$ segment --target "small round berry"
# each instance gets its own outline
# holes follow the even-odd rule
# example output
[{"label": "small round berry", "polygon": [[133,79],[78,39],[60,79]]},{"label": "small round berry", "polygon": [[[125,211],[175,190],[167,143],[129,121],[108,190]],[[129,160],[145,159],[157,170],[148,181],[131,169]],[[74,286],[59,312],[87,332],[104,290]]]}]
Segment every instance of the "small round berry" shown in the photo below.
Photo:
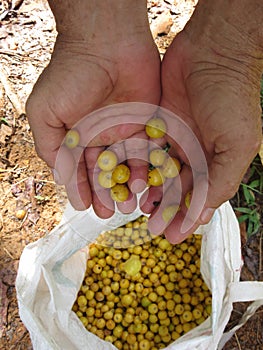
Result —
[{"label": "small round berry", "polygon": [[118,161],[117,156],[114,152],[109,150],[104,150],[99,156],[97,161],[100,169],[106,171],[110,171],[114,169],[117,164]]},{"label": "small round berry", "polygon": [[167,158],[162,167],[162,171],[163,175],[167,178],[173,178],[179,175],[179,173],[181,169],[181,165],[178,159],[177,159],[173,157],[168,157],[170,158]]},{"label": "small round berry", "polygon": [[127,200],[129,196],[129,191],[126,185],[122,184],[117,184],[111,188],[111,193],[110,191],[111,197],[112,199],[117,202],[123,202]]},{"label": "small round berry", "polygon": [[161,166],[163,165],[167,157],[167,152],[166,152],[162,149],[155,149],[151,151],[149,156],[149,160],[152,165],[156,167]]},{"label": "small round berry", "polygon": [[164,136],[166,132],[166,125],[163,119],[161,118],[156,117],[149,120],[146,124],[145,130],[147,135],[152,138],[160,138]]},{"label": "small round berry", "polygon": [[174,218],[175,214],[179,211],[180,207],[179,205],[171,205],[164,208],[164,209],[162,213],[162,217],[165,223],[167,223]]},{"label": "small round berry", "polygon": [[158,186],[162,185],[165,181],[165,178],[159,169],[156,168],[150,171],[149,170],[148,177],[148,184],[151,186]]},{"label": "small round berry", "polygon": [[116,183],[113,179],[112,175],[112,171],[100,171],[99,175],[98,176],[98,183],[104,188],[111,188],[116,185]]},{"label": "small round berry", "polygon": [[130,171],[129,167],[123,164],[120,164],[116,166],[112,173],[112,177],[115,182],[119,184],[122,184],[128,181],[130,176]]},{"label": "small round berry", "polygon": [[70,149],[72,149],[78,146],[80,138],[79,134],[77,130],[72,129],[68,131],[65,138],[65,142],[64,142],[66,146]]}]

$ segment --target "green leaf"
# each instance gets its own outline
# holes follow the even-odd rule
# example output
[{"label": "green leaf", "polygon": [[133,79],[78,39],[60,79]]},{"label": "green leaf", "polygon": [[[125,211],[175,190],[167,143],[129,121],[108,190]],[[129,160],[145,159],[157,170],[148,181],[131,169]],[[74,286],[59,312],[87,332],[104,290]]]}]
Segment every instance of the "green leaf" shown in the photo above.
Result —
[{"label": "green leaf", "polygon": [[247,214],[243,215],[239,217],[238,218],[238,222],[241,223],[245,221],[250,217],[248,216],[250,215]]},{"label": "green leaf", "polygon": [[247,230],[247,234],[249,238],[252,234],[253,230],[253,223],[249,221],[248,223]]},{"label": "green leaf", "polygon": [[238,207],[234,209],[242,213],[251,214],[252,209],[242,207]]},{"label": "green leaf", "polygon": [[256,212],[254,215],[250,215],[249,220],[254,223],[258,223],[259,221],[259,219]]},{"label": "green leaf", "polygon": [[10,126],[6,118],[4,117],[2,117],[0,121],[2,122],[0,123],[3,123],[7,125],[8,126]]},{"label": "green leaf", "polygon": [[163,148],[165,152],[168,152],[171,147],[171,145],[167,142],[164,148]]},{"label": "green leaf", "polygon": [[260,183],[259,179],[252,181],[249,185],[249,187],[254,189],[255,188],[259,187]]},{"label": "green leaf", "polygon": [[255,198],[254,195],[251,190],[248,189],[246,185],[242,185],[243,189],[244,196],[246,201],[248,204],[253,203],[255,202]]}]

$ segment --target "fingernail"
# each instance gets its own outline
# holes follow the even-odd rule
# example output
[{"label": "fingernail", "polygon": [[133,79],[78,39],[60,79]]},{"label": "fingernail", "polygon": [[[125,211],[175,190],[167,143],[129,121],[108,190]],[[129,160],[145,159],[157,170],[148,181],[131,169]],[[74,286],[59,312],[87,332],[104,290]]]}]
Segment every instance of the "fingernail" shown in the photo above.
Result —
[{"label": "fingernail", "polygon": [[186,217],[185,218],[182,224],[180,232],[181,235],[185,235],[185,233],[191,229],[194,225],[193,219],[192,221],[190,218]]},{"label": "fingernail", "polygon": [[164,229],[164,228],[160,221],[162,220],[156,220],[156,218],[155,218],[151,220],[151,217],[148,222],[148,229],[151,235],[152,234],[157,236],[163,233]]},{"label": "fingernail", "polygon": [[58,184],[60,184],[60,178],[59,173],[55,170],[57,169],[52,168],[51,170],[53,175],[54,181]]},{"label": "fingernail", "polygon": [[215,211],[215,209],[211,208],[206,208],[206,210],[205,208],[201,214],[200,219],[200,220],[202,224],[204,224],[208,223],[211,219]]},{"label": "fingernail", "polygon": [[138,193],[142,192],[145,188],[146,186],[146,182],[144,180],[140,179],[135,179],[130,186],[130,189],[132,193]]}]

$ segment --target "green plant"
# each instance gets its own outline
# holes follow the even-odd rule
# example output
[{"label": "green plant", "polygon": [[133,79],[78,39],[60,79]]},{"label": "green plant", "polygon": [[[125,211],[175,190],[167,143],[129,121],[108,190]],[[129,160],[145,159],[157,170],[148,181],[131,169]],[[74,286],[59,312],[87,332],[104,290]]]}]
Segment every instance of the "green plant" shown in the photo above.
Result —
[{"label": "green plant", "polygon": [[237,207],[234,209],[241,214],[238,218],[239,223],[246,222],[247,229],[247,233],[248,237],[257,232],[260,228],[262,224],[261,221],[261,217],[262,205],[260,204],[263,196],[263,168],[260,160],[258,155],[251,164],[248,176],[246,183],[242,182],[239,191],[237,195]]},{"label": "green plant", "polygon": [[46,202],[50,200],[50,198],[51,197],[47,196],[36,195],[34,196],[37,201],[41,203],[42,203]]},{"label": "green plant", "polygon": [[3,116],[0,120],[0,125],[2,123],[8,126],[9,126],[9,124],[6,118],[4,117]]}]

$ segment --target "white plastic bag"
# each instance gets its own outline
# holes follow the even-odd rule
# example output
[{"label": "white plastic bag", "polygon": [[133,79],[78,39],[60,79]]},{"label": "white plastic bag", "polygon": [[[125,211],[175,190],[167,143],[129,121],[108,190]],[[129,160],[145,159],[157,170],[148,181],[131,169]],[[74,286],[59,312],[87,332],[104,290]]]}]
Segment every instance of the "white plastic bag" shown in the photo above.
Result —
[{"label": "white plastic bag", "polygon": [[[142,214],[139,209],[129,215],[116,214],[108,220],[99,220],[91,210],[84,212],[76,212],[72,207],[68,206],[61,224],[45,237],[27,246],[21,256],[16,284],[20,316],[29,331],[34,349],[38,350],[59,349],[67,350],[80,349],[96,349],[101,350],[116,349],[114,345],[104,341],[86,330],[75,314],[71,309],[81,285],[85,273],[87,254],[86,245],[94,240],[103,231],[113,229],[135,219]],[[242,263],[239,227],[231,207],[229,203],[225,203],[216,212],[211,222],[198,231],[203,234],[201,258],[201,270],[205,281],[212,292],[212,314],[206,321],[171,344],[165,349],[180,350],[212,350],[221,349],[237,329],[242,326],[263,302],[263,283],[257,282],[239,282]],[[240,324],[227,334],[223,334],[226,325],[230,317],[233,302],[255,300],[244,314]]]}]

